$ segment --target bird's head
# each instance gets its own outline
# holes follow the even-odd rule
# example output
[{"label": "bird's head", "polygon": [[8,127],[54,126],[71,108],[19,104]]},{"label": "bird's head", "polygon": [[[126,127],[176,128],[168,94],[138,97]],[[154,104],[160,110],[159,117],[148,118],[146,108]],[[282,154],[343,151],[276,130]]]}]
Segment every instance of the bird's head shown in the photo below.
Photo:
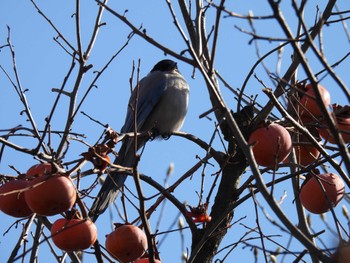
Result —
[{"label": "bird's head", "polygon": [[151,72],[158,71],[164,71],[162,72],[169,71],[178,71],[177,64],[177,63],[171,60],[167,59],[159,61],[156,65],[155,65],[151,71]]}]

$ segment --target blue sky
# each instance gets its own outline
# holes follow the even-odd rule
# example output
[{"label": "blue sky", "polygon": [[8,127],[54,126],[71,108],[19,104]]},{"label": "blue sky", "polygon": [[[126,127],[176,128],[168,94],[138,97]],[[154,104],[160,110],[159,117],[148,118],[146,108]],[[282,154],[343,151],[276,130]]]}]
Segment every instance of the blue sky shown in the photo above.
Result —
[{"label": "blue sky", "polygon": [[[43,129],[48,114],[57,95],[50,90],[54,88],[59,88],[70,66],[71,59],[53,39],[57,35],[52,28],[36,11],[30,1],[3,1],[0,13],[0,46],[6,44],[7,32],[7,24],[11,29],[11,40],[16,53],[17,66],[23,88],[28,90],[26,94],[31,111],[39,128]],[[123,124],[130,91],[129,81],[133,62],[141,61],[140,75],[145,76],[157,61],[165,58],[164,53],[135,35],[130,42],[97,82],[97,88],[90,92],[81,110],[87,114],[118,131]],[[250,69],[257,59],[254,43],[249,45],[250,36],[238,31],[235,26],[250,31],[247,21],[241,19],[225,18],[221,22],[217,55],[215,64],[218,71],[233,88],[240,88]],[[120,13],[124,13],[131,22],[146,29],[148,35],[177,52],[182,52],[186,47],[174,25],[165,1],[110,1],[109,5]],[[140,164],[140,171],[163,183],[166,171],[170,163],[174,163],[174,173],[170,178],[169,184],[173,182],[191,167],[197,161],[196,156],[203,158],[206,152],[181,138],[173,137],[166,141],[152,142],[147,145]],[[89,61],[94,66],[86,75],[82,83],[78,98],[81,99],[95,75],[93,71],[99,71],[114,53],[123,46],[131,30],[112,15],[106,12],[101,20],[107,24],[102,27]],[[189,111],[182,130],[193,134],[206,141],[210,139],[214,130],[215,122],[204,118],[199,120],[199,115],[211,108],[203,79],[197,71],[196,78],[192,78],[192,68],[180,61],[178,67],[189,83],[191,89]],[[0,117],[1,123],[0,130],[14,127],[18,125],[29,126],[25,115],[20,115],[23,107],[14,89],[4,74],[0,71]],[[75,45],[74,5],[73,1],[37,1],[37,3],[67,39]],[[331,27],[325,27],[323,33],[324,51],[330,64],[340,60],[349,50],[349,42],[342,27],[338,24]],[[197,205],[201,173],[205,174],[205,196],[209,190],[214,178],[212,174],[219,170],[215,164],[196,172],[192,178],[175,191],[181,202],[187,202],[192,205]],[[247,201],[235,211],[234,221],[242,218],[241,224],[232,226],[223,244],[235,243],[247,231],[247,227],[256,227],[252,201]],[[15,166],[19,171],[24,172],[37,161],[30,156],[18,153],[7,148],[0,162],[0,174],[14,174],[9,165]],[[86,142],[93,145],[103,132],[103,128],[79,113],[73,127],[74,132],[86,134]],[[164,262],[180,262],[181,249],[179,232],[170,233],[159,249]],[[97,4],[93,0],[81,2],[82,23],[82,43],[85,48],[90,36],[97,9]],[[246,14],[252,9],[255,15],[271,15],[271,10],[265,1],[246,1],[242,0],[227,4],[227,8],[237,13]],[[290,182],[286,182],[276,187],[276,198],[286,191],[287,197],[281,206],[292,220],[296,216],[293,207],[293,194],[290,188]],[[0,237],[0,254],[7,258],[16,241],[21,227],[12,227],[9,233]],[[285,38],[280,29],[274,22],[263,20],[255,23],[258,35]],[[62,98],[52,120],[52,130],[62,130],[66,121],[67,98]],[[330,90],[333,103],[350,104],[330,77],[325,77],[321,83]],[[268,100],[261,90],[263,86],[252,76],[248,83],[246,91],[248,95],[258,94],[257,101],[263,105]],[[177,220],[178,214],[172,205],[167,203],[160,231],[165,231]],[[286,244],[289,237],[268,222],[261,213],[260,218],[267,235],[283,235],[275,238]],[[247,263],[254,259],[248,247],[241,245],[229,257],[227,262],[244,259]],[[86,150],[86,146],[77,141],[73,141],[64,161],[78,160],[80,154]],[[0,65],[14,78],[9,50],[5,48],[0,51]],[[308,1],[306,20],[311,26],[315,18],[316,4],[322,10],[324,3],[320,1]],[[97,223],[101,241],[110,230],[109,215],[107,212]],[[289,1],[283,1],[282,9],[291,28],[295,33],[296,23]],[[339,74],[345,83],[349,83],[349,59],[334,70]],[[237,108],[235,96],[220,83],[224,98],[228,106],[233,109]],[[278,45],[278,41],[259,41],[259,48],[262,55]],[[15,220],[1,213],[0,233],[4,233]],[[287,46],[284,51],[281,66],[282,75],[290,63],[291,49]],[[33,147],[35,141],[27,137],[15,137],[12,141],[27,148]],[[257,75],[269,87],[273,84],[260,65],[256,70]],[[275,73],[277,54],[272,54],[265,62],[271,72]],[[45,244],[39,252],[39,260],[46,261],[50,259],[49,247]],[[315,73],[323,68],[320,64],[311,53],[308,58]],[[214,19],[215,10],[210,8],[207,12],[209,32]],[[312,216],[316,229],[320,230],[326,227],[320,221],[318,216]],[[224,149],[216,136],[213,146],[218,150]],[[258,199],[270,215],[275,218],[259,194]],[[191,243],[190,236],[185,231],[185,247],[189,248]],[[342,0],[339,4],[340,10],[349,9],[349,4]],[[95,179],[95,175],[83,180],[83,185],[87,186]],[[72,78],[68,80],[67,89],[71,89],[76,72],[72,72]],[[293,251],[299,251],[300,247],[294,239],[291,246]],[[155,191],[144,185],[146,194],[150,196]],[[131,208],[128,210],[130,218],[134,218],[137,212]],[[58,137],[53,136],[52,145],[57,147]],[[298,80],[306,77],[301,69],[298,75]],[[154,228],[157,221],[157,215],[150,221]],[[249,168],[241,180],[247,179],[250,174]],[[113,221],[118,221],[118,216],[114,213]],[[86,261],[90,262],[91,255],[86,255]],[[174,3],[175,12],[179,11],[176,3]],[[132,183],[129,179],[129,185],[132,190]],[[277,249],[272,244],[270,249]],[[153,204],[154,199],[147,204]],[[86,169],[92,168],[87,164]],[[221,253],[218,258],[224,257]],[[266,174],[264,178],[272,175]],[[264,260],[261,256],[259,262]]]}]

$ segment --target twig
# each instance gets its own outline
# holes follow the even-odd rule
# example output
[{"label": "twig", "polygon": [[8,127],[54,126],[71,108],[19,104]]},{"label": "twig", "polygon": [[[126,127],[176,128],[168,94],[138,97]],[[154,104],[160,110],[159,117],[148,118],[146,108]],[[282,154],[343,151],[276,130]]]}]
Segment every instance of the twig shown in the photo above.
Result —
[{"label": "twig", "polygon": [[24,226],[21,234],[17,242],[17,243],[12,251],[10,256],[8,260],[8,262],[14,262],[14,258],[15,259],[20,248],[27,240],[27,237],[30,230],[32,224],[36,216],[36,214],[33,214],[28,220]]},{"label": "twig", "polygon": [[214,73],[214,64],[217,46],[218,39],[218,35],[220,27],[221,16],[224,6],[225,0],[221,0],[220,3],[220,4],[217,8],[216,18],[214,26],[214,34],[211,53],[211,58],[209,62],[209,67],[208,71],[212,74]]},{"label": "twig", "polygon": [[36,262],[38,254],[40,239],[42,233],[43,227],[43,225],[41,221],[39,220],[36,226],[35,236],[34,234],[33,239],[33,244],[32,251],[31,253],[29,262]]},{"label": "twig", "polygon": [[140,36],[148,42],[166,53],[174,57],[191,65],[195,65],[193,61],[185,57],[178,54],[177,52],[173,51],[166,47],[162,45],[158,42],[153,39],[146,34],[145,31],[143,32],[138,28],[133,25],[124,15],[121,15],[100,1],[96,0],[97,3],[102,6],[108,11],[111,13],[123,22],[129,27],[131,28],[134,33]]},{"label": "twig", "polygon": [[[95,23],[93,31],[91,38],[84,55],[86,59],[88,59],[93,48],[95,42],[97,38],[99,31],[102,25],[101,23],[101,19],[104,11],[104,9],[103,5],[100,5],[99,9],[98,14],[96,17]],[[107,5],[108,1],[109,0],[104,0],[104,5]]]},{"label": "twig", "polygon": [[[300,65],[301,61],[297,54],[294,54],[293,57],[294,59],[282,78],[283,81],[279,83],[274,93],[277,98],[282,95],[285,91],[285,87],[286,87],[290,79],[294,76],[295,72]],[[310,34],[311,38],[315,39],[316,37],[322,29],[323,26],[331,14],[336,0],[329,1],[322,14],[315,26]],[[259,123],[267,117],[271,111],[273,107],[272,103],[267,103],[263,109],[260,112],[258,116],[254,122]],[[305,41],[300,49],[304,55],[310,47],[309,41]],[[279,9],[275,9],[275,15],[279,15]],[[268,1],[273,5],[272,1],[270,0]],[[283,23],[285,21],[279,21]],[[294,47],[297,49],[298,47]]]},{"label": "twig", "polygon": [[257,207],[257,201],[253,190],[251,188],[250,190],[253,200],[254,206],[256,218],[255,221],[257,225],[259,235],[263,250],[263,252],[265,260],[266,263],[268,262],[268,258],[267,257],[265,244],[263,235],[259,220],[259,215]]},{"label": "twig", "polygon": [[[40,142],[40,134],[39,134],[37,126],[33,116],[32,115],[28,102],[25,95],[25,91],[23,89],[20,81],[19,74],[17,68],[16,57],[14,49],[11,42],[10,27],[8,27],[8,34],[7,41],[11,52],[13,68],[16,80],[16,85],[15,83],[11,81],[11,82],[16,90],[19,97],[25,109],[25,112],[32,126],[35,135],[38,139]],[[46,149],[45,145],[42,145],[45,152],[45,153],[49,153],[48,149]]]},{"label": "twig", "polygon": [[80,21],[80,0],[76,0],[76,8],[75,15],[76,33],[76,37],[78,50],[77,51],[79,57],[79,61],[81,64],[85,62],[85,58],[83,52],[82,44],[81,39]]},{"label": "twig", "polygon": [[114,60],[126,47],[129,43],[134,35],[132,32],[131,34],[129,34],[128,38],[124,45],[114,54],[100,71],[98,71],[95,77],[89,86],[75,110],[75,113],[73,114],[73,118],[75,117],[82,105],[85,100],[92,89],[94,87],[98,88],[97,87],[96,84],[95,84],[99,78],[102,74]]},{"label": "twig", "polygon": [[34,0],[30,0],[34,6],[35,8],[38,12],[51,26],[56,32],[58,35],[66,44],[73,52],[71,53],[77,53],[77,51],[69,42],[57,28],[54,24],[42,11],[37,5]]}]

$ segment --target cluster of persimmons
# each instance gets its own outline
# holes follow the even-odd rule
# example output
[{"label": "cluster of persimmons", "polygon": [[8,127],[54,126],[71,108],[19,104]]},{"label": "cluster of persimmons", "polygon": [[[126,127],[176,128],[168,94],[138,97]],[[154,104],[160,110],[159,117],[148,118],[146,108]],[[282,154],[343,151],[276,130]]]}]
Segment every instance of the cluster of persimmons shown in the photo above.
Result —
[{"label": "cluster of persimmons", "polygon": [[[97,229],[94,223],[87,217],[82,216],[77,210],[73,208],[77,199],[77,193],[76,188],[69,176],[63,173],[55,172],[55,167],[50,163],[41,163],[31,167],[26,173],[18,176],[0,186],[0,210],[6,214],[15,217],[26,217],[35,213],[41,216],[51,216],[61,214],[66,216],[55,220],[51,227],[51,237],[54,244],[59,248],[65,251],[75,251],[84,250],[94,245],[97,238]],[[115,230],[106,236],[105,247],[110,254],[119,261],[125,263],[130,262],[141,263],[145,263],[149,262],[147,257],[142,258],[148,248],[146,235],[139,227],[128,224],[116,224]],[[155,260],[156,263],[161,261]]]},{"label": "cluster of persimmons", "polygon": [[[297,137],[283,125],[276,123],[264,123],[250,134],[248,141],[252,146],[252,150],[256,161],[259,165],[273,169],[277,168],[280,162],[287,162],[293,147],[295,151],[296,162],[303,167],[314,164],[320,159],[320,153],[316,146],[301,135]],[[310,84],[305,85],[303,84],[299,86],[300,92],[297,93],[296,98],[290,102],[289,109],[293,109],[294,115],[298,121],[311,132],[313,136],[319,140],[321,136],[326,142],[335,143],[335,140],[323,116],[320,100],[316,100],[315,89],[316,87],[318,90],[325,109],[329,110],[338,130],[342,136],[345,143],[350,143],[350,115],[349,107],[345,106],[343,107],[336,104],[331,105],[331,100],[330,95],[326,88],[319,84],[314,86]],[[300,190],[299,197],[302,204],[308,211],[317,214],[325,213],[338,204],[344,195],[344,182],[339,176],[333,173],[328,173],[320,174],[317,169],[313,169],[306,175],[306,179],[302,185]],[[292,136],[299,138],[295,143],[293,143]]]}]

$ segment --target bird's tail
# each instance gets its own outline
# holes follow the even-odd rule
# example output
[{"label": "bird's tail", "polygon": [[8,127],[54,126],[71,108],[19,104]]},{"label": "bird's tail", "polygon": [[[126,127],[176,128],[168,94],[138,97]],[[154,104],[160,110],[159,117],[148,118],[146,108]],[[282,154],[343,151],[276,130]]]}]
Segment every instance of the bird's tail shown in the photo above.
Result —
[{"label": "bird's tail", "polygon": [[[107,209],[110,204],[114,202],[120,190],[124,185],[127,175],[119,172],[110,172],[107,176],[96,198],[93,203],[89,212],[89,216],[91,220],[95,222],[99,216]],[[126,140],[122,145],[119,151],[118,156],[114,162],[116,164],[124,166],[131,166],[134,158],[134,154],[129,150],[131,145]]]}]

